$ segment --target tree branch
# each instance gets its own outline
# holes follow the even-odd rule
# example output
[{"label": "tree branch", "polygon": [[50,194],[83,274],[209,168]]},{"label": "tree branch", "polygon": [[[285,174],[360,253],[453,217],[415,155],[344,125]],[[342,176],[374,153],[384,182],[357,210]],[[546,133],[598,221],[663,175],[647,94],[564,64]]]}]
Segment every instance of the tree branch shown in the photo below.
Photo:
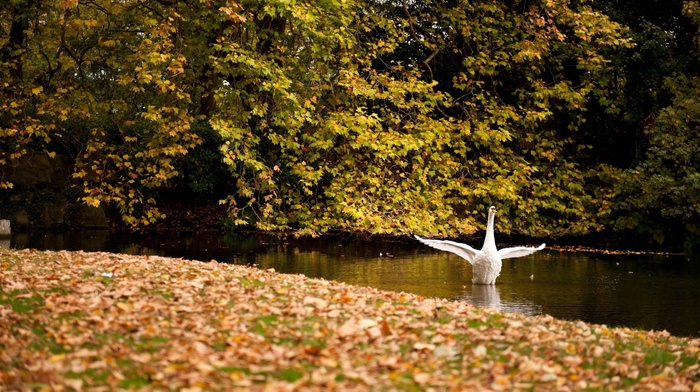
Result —
[{"label": "tree branch", "polygon": [[[408,19],[411,36],[416,42],[421,44],[429,49],[427,45],[423,44],[422,40],[420,40],[414,28],[414,21],[409,9],[408,8],[407,0],[402,1],[404,11]],[[427,69],[429,73],[431,81],[433,78],[433,74],[432,69],[428,63],[439,53],[439,49],[436,48],[426,59],[421,62]]]}]

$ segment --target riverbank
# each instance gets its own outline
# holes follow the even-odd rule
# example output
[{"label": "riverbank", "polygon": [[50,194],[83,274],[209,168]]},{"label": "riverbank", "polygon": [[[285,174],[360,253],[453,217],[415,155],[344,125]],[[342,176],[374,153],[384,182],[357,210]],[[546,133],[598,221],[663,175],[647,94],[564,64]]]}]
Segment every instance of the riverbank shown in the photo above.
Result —
[{"label": "riverbank", "polygon": [[16,251],[0,250],[0,385],[9,390],[149,388],[203,390],[390,390],[461,389],[519,390],[616,389],[700,390],[700,340],[674,337],[665,332],[652,332],[557,320],[547,316],[533,317],[503,313],[462,303],[390,292],[223,263],[104,253]]},{"label": "riverbank", "polygon": [[[12,233],[43,232],[57,234],[82,231],[125,234],[142,233],[151,235],[177,233],[208,233],[214,235],[221,235],[241,233],[251,233],[263,236],[277,237],[282,239],[296,237],[294,232],[263,231],[252,228],[237,227],[231,224],[226,205],[221,205],[217,199],[202,199],[194,203],[169,197],[159,201],[158,208],[166,217],[149,225],[136,228],[127,225],[112,213],[105,215],[104,207],[100,210],[102,215],[100,219],[104,225],[65,224],[52,225],[45,223],[13,222]],[[547,242],[547,249],[567,251],[608,254],[655,254],[678,255],[684,254],[683,248],[648,243],[637,238],[626,237],[620,233],[606,231],[577,236],[550,238],[535,238],[511,234],[499,233],[497,238],[499,247]],[[380,239],[391,241],[414,241],[413,236],[408,234],[371,234],[366,232],[346,231],[335,231],[319,234],[320,238],[356,238],[361,240]],[[483,232],[479,231],[472,236],[450,239],[472,244],[483,242]],[[699,260],[700,254],[687,254],[688,260]]]}]

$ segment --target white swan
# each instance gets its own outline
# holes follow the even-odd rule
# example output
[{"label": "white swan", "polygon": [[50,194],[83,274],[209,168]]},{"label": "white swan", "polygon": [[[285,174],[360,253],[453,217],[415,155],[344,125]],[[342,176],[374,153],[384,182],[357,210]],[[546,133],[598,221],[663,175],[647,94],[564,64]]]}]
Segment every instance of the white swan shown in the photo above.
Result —
[{"label": "white swan", "polygon": [[416,235],[414,237],[424,244],[440,250],[447,251],[454,253],[470,262],[473,267],[473,275],[472,282],[475,284],[481,284],[494,285],[496,279],[499,275],[502,267],[502,259],[521,257],[529,255],[546,247],[544,243],[537,247],[526,247],[524,246],[505,248],[498,250],[496,246],[494,234],[494,223],[496,211],[495,207],[491,206],[489,210],[485,240],[481,250],[477,250],[465,244],[444,240],[435,240],[422,238]]}]

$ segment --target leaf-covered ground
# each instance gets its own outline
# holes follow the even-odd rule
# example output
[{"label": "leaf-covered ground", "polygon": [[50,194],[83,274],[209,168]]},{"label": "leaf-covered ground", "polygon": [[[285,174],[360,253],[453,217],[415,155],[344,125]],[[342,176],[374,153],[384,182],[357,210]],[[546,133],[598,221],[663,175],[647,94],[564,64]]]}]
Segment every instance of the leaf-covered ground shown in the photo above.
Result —
[{"label": "leaf-covered ground", "polygon": [[352,286],[340,283],[220,263],[102,253],[17,251],[0,250],[0,390],[112,390],[116,389],[221,390],[611,390],[626,389],[700,391],[700,341],[675,337],[663,332],[651,332],[562,321],[546,316],[530,317],[474,307],[467,304]]}]

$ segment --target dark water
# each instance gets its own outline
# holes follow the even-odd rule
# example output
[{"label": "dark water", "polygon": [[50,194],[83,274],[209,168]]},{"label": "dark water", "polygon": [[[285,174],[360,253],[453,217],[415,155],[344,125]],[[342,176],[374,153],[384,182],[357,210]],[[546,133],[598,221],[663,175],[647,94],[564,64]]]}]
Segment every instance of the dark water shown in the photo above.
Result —
[{"label": "dark water", "polygon": [[112,234],[104,232],[77,231],[64,234],[14,234],[9,247],[63,250],[105,251],[132,254],[148,254],[208,261],[214,259],[222,262],[257,265],[261,268],[273,268],[279,272],[296,273],[386,290],[403,291],[430,297],[440,297],[532,315],[548,314],[557,318],[620,326],[668,331],[679,336],[700,336],[700,262],[685,260],[683,256],[638,255],[607,255],[546,250],[524,258],[504,260],[503,270],[495,286],[471,285],[471,266],[457,256],[432,249],[411,240],[392,241],[388,240],[364,241],[339,238],[309,239],[285,239],[260,235],[231,235],[222,237],[210,234],[174,233],[156,235]]}]

